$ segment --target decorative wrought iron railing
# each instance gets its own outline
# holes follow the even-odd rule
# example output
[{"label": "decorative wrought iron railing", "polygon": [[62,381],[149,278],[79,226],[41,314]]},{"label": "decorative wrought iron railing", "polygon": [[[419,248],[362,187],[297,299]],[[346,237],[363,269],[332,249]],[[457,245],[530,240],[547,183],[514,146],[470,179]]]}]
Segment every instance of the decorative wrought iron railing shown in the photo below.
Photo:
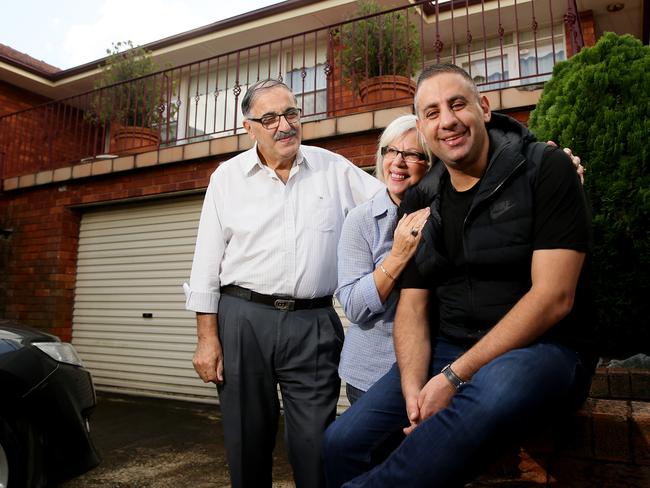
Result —
[{"label": "decorative wrought iron railing", "polygon": [[364,16],[164,70],[151,75],[54,101],[32,108],[0,117],[0,177],[5,178],[68,166],[102,155],[120,155],[241,133],[242,129],[241,98],[249,85],[261,78],[279,78],[289,85],[295,93],[305,121],[411,103],[415,77],[424,65],[448,60],[468,70],[483,91],[540,84],[549,77],[555,64],[580,50],[583,44],[575,0],[441,0],[436,1],[412,1],[410,5]]}]

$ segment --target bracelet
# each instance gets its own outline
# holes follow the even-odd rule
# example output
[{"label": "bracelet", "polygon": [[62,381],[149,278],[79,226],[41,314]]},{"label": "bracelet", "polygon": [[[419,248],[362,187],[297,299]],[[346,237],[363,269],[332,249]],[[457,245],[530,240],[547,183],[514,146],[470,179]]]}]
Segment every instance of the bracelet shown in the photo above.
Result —
[{"label": "bracelet", "polygon": [[379,267],[380,269],[390,280],[395,281],[395,278],[387,271],[383,265],[384,264],[380,264]]},{"label": "bracelet", "polygon": [[451,368],[451,364],[447,364],[441,371],[441,372],[450,383],[457,389],[461,386],[466,383],[466,382],[461,379]]}]

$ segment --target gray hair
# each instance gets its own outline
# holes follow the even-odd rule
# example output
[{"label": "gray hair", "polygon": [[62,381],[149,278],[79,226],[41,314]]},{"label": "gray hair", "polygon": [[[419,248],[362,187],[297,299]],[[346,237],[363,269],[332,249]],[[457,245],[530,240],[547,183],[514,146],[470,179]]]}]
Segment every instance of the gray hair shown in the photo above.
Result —
[{"label": "gray hair", "polygon": [[247,90],[241,102],[241,109],[243,114],[246,118],[250,117],[252,108],[255,101],[258,97],[260,91],[277,87],[282,87],[287,90],[296,101],[295,96],[290,88],[286,84],[279,80],[275,79],[263,79],[252,84]]},{"label": "gray hair", "polygon": [[480,100],[480,94],[475,82],[467,72],[463,68],[451,63],[440,63],[426,66],[419,76],[417,81],[416,90],[414,98],[414,107],[417,114],[418,96],[420,87],[423,82],[428,79],[441,74],[448,73],[457,74],[463,77],[468,83],[476,97],[476,101]]},{"label": "gray hair", "polygon": [[383,157],[381,154],[381,148],[386,146],[405,134],[411,131],[417,131],[418,141],[427,157],[429,167],[432,161],[432,154],[426,144],[423,137],[417,129],[416,122],[417,118],[415,115],[409,114],[398,117],[394,120],[385,128],[378,141],[378,145],[376,155],[376,164],[375,175],[380,181],[384,181],[383,174]]}]

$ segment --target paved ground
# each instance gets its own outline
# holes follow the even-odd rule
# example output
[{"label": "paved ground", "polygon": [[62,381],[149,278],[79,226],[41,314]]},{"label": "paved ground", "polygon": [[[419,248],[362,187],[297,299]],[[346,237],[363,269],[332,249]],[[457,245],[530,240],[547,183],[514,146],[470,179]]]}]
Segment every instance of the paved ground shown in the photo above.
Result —
[{"label": "paved ground", "polygon": [[[58,488],[160,488],[177,487],[206,488],[226,488],[230,486],[222,440],[222,427],[217,406],[148,398],[103,394],[98,396],[98,405],[91,419],[92,437],[104,460],[98,467],[79,477],[61,484]],[[273,488],[294,488],[291,471],[286,457],[281,424],[274,454]],[[491,477],[469,484],[465,488],[530,488],[539,484]]]},{"label": "paved ground", "polygon": [[[217,406],[165,400],[112,395],[99,395],[98,405],[91,419],[92,437],[103,458],[102,463],[90,472],[60,485],[61,488],[103,488],[230,487],[222,438],[222,429]],[[282,425],[274,457],[274,488],[288,488],[294,486],[282,439]]]}]

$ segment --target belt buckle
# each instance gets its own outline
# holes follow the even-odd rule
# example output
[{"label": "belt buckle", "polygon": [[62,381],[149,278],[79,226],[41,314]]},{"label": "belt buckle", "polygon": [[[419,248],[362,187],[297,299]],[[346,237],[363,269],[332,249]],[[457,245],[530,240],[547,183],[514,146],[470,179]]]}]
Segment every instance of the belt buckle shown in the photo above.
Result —
[{"label": "belt buckle", "polygon": [[295,307],[295,300],[289,299],[276,299],[273,305],[275,309],[286,311],[293,311]]}]

